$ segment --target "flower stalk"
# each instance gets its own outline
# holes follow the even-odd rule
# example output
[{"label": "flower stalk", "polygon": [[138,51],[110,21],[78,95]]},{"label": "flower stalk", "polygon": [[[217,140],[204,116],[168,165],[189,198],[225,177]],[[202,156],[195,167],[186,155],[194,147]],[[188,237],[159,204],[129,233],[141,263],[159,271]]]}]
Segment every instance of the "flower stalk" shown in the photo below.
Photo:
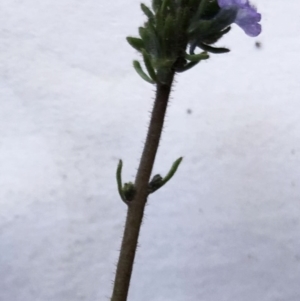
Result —
[{"label": "flower stalk", "polygon": [[138,240],[140,229],[149,192],[148,185],[157,152],[162,131],[167,107],[174,76],[174,72],[171,72],[167,83],[163,84],[158,83],[156,87],[156,96],[146,139],[134,185],[135,189],[135,194],[132,200],[127,202],[128,206],[127,216],[125,226],[119,259],[116,273],[111,301],[126,301],[128,293],[132,271]]}]

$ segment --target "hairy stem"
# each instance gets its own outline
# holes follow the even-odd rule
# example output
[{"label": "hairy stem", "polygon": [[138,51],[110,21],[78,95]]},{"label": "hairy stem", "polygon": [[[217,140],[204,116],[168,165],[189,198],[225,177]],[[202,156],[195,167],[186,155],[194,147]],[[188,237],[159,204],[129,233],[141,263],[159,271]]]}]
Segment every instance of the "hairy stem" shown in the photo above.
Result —
[{"label": "hairy stem", "polygon": [[128,209],[125,227],[123,237],[117,268],[111,301],[126,301],[127,299],[134,261],[138,240],[141,225],[144,213],[144,210],[149,193],[148,189],[148,185],[155,159],[161,135],[171,88],[174,76],[173,71],[169,77],[167,85],[158,83],[156,87],[156,96],[149,127],[146,140],[143,151],[135,181],[135,186],[136,192],[133,200],[128,205]]}]

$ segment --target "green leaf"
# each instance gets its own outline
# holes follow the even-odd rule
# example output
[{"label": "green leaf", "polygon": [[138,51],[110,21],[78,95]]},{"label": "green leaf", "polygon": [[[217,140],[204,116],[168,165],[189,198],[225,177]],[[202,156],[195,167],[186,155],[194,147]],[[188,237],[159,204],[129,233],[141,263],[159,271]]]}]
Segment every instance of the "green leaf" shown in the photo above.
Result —
[{"label": "green leaf", "polygon": [[148,187],[149,193],[153,193],[155,191],[159,189],[163,186],[173,177],[177,170],[183,158],[181,157],[177,159],[173,164],[167,175],[163,178],[158,174],[154,176],[148,185]]},{"label": "green leaf", "polygon": [[174,52],[176,53],[177,48],[175,44],[176,39],[177,35],[176,28],[175,18],[170,15],[168,15],[165,20],[163,35],[162,46],[162,50],[166,57],[172,57],[172,55]]},{"label": "green leaf", "polygon": [[151,20],[155,19],[154,18],[154,14],[152,12],[145,4],[141,3],[141,8],[145,15]]},{"label": "green leaf", "polygon": [[165,185],[174,175],[176,172],[183,158],[184,157],[181,157],[177,159],[173,164],[170,170],[166,176],[162,179],[161,186]]},{"label": "green leaf", "polygon": [[186,59],[193,62],[199,62],[201,60],[205,60],[209,58],[209,54],[208,56],[207,52],[203,52],[199,54],[188,55],[190,54],[185,54],[185,59]]},{"label": "green leaf", "polygon": [[144,44],[143,40],[139,38],[129,37],[126,38],[126,39],[129,44],[135,49],[140,52],[141,52],[144,47],[145,47]]},{"label": "green leaf", "polygon": [[134,68],[136,71],[141,77],[143,79],[149,83],[153,84],[156,82],[153,80],[143,71],[141,66],[139,62],[137,61],[133,61],[133,64]]},{"label": "green leaf", "polygon": [[123,201],[125,202],[125,198],[123,193],[122,180],[122,168],[123,164],[122,160],[119,160],[118,166],[117,168],[116,175],[118,190],[120,196]]},{"label": "green leaf", "polygon": [[160,11],[160,9],[156,14],[156,29],[157,31],[160,35],[161,36],[164,30],[164,27],[165,19],[162,15]]},{"label": "green leaf", "polygon": [[157,58],[159,55],[161,51],[161,46],[159,40],[158,34],[156,29],[153,25],[152,23],[148,22],[146,25],[145,31],[144,34],[144,38],[143,40],[145,44],[145,49],[146,49],[148,53]]},{"label": "green leaf", "polygon": [[204,51],[213,53],[218,54],[227,53],[231,51],[229,49],[220,47],[220,48],[210,46],[203,43],[199,42],[197,46],[204,50]]},{"label": "green leaf", "polygon": [[143,27],[139,27],[138,32],[139,30],[139,34],[143,41],[145,41],[146,35],[145,36],[146,32],[146,29]]},{"label": "green leaf", "polygon": [[153,81],[157,82],[157,76],[155,71],[152,65],[151,59],[148,53],[144,50],[142,52],[145,65],[150,76]]},{"label": "green leaf", "polygon": [[171,38],[174,33],[174,30],[176,25],[175,18],[172,16],[170,15],[169,14],[165,20],[164,31],[164,38],[168,39]]}]

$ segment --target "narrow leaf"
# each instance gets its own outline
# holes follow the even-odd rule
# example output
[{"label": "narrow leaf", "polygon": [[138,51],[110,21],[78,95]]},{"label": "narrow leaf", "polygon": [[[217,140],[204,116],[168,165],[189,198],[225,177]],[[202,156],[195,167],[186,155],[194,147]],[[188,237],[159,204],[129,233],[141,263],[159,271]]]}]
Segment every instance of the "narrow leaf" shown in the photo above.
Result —
[{"label": "narrow leaf", "polygon": [[205,52],[203,52],[199,54],[188,55],[190,54],[185,54],[185,59],[186,59],[193,62],[199,62],[201,60],[205,60],[209,58],[209,55]]},{"label": "narrow leaf", "polygon": [[145,4],[141,3],[141,8],[145,15],[151,20],[155,19],[154,18],[154,14],[152,12]]},{"label": "narrow leaf", "polygon": [[217,54],[227,53],[231,51],[229,49],[220,47],[220,48],[210,46],[201,42],[200,41],[197,45],[198,47],[207,52],[209,52]]},{"label": "narrow leaf", "polygon": [[145,65],[150,76],[153,81],[157,82],[157,76],[155,71],[152,65],[151,59],[148,53],[144,50],[142,52]]},{"label": "narrow leaf", "polygon": [[165,185],[174,175],[176,172],[183,158],[184,157],[181,157],[177,159],[173,164],[169,172],[168,173],[162,180],[161,186]]},{"label": "narrow leaf", "polygon": [[141,66],[139,62],[137,61],[133,61],[133,64],[134,68],[136,71],[141,77],[141,78],[150,83],[153,84],[156,82],[154,81],[143,71]]},{"label": "narrow leaf", "polygon": [[118,190],[120,196],[123,201],[125,201],[125,198],[123,193],[122,184],[122,167],[123,165],[122,160],[119,160],[118,166],[117,168],[116,175]]},{"label": "narrow leaf", "polygon": [[140,52],[141,52],[144,47],[144,43],[142,39],[138,38],[130,37],[128,37],[126,38],[128,43],[135,49]]},{"label": "narrow leaf", "polygon": [[159,40],[158,34],[156,29],[153,25],[152,23],[148,22],[146,27],[145,29],[144,36],[143,40],[145,44],[145,48],[149,54],[150,54],[155,57],[158,57],[161,51],[161,46]]},{"label": "narrow leaf", "polygon": [[139,34],[143,41],[145,41],[145,37],[146,29],[143,27],[139,27],[138,31],[139,29]]}]

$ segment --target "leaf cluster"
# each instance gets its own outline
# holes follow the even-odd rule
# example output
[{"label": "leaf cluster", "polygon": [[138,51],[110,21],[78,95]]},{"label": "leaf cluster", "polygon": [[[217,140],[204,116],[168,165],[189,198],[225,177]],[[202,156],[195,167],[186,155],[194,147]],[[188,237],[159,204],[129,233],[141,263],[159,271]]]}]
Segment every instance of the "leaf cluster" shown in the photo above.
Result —
[{"label": "leaf cluster", "polygon": [[[141,65],[138,61],[134,61],[133,65],[138,74],[146,81],[150,83],[165,83],[170,72],[183,72],[195,66],[201,61],[209,58],[208,52],[213,52],[218,53],[210,44],[214,43],[226,33],[231,28],[212,30],[213,20],[214,16],[220,11],[216,0],[152,0],[152,7],[150,8],[144,4],[141,4],[141,8],[147,19],[143,26],[139,28],[139,37],[127,37],[128,43],[142,55],[146,71],[144,71]],[[204,51],[198,54],[193,53],[196,47],[201,47]],[[228,50],[220,47],[220,52],[227,52]],[[189,46],[191,51],[187,52]]]}]

